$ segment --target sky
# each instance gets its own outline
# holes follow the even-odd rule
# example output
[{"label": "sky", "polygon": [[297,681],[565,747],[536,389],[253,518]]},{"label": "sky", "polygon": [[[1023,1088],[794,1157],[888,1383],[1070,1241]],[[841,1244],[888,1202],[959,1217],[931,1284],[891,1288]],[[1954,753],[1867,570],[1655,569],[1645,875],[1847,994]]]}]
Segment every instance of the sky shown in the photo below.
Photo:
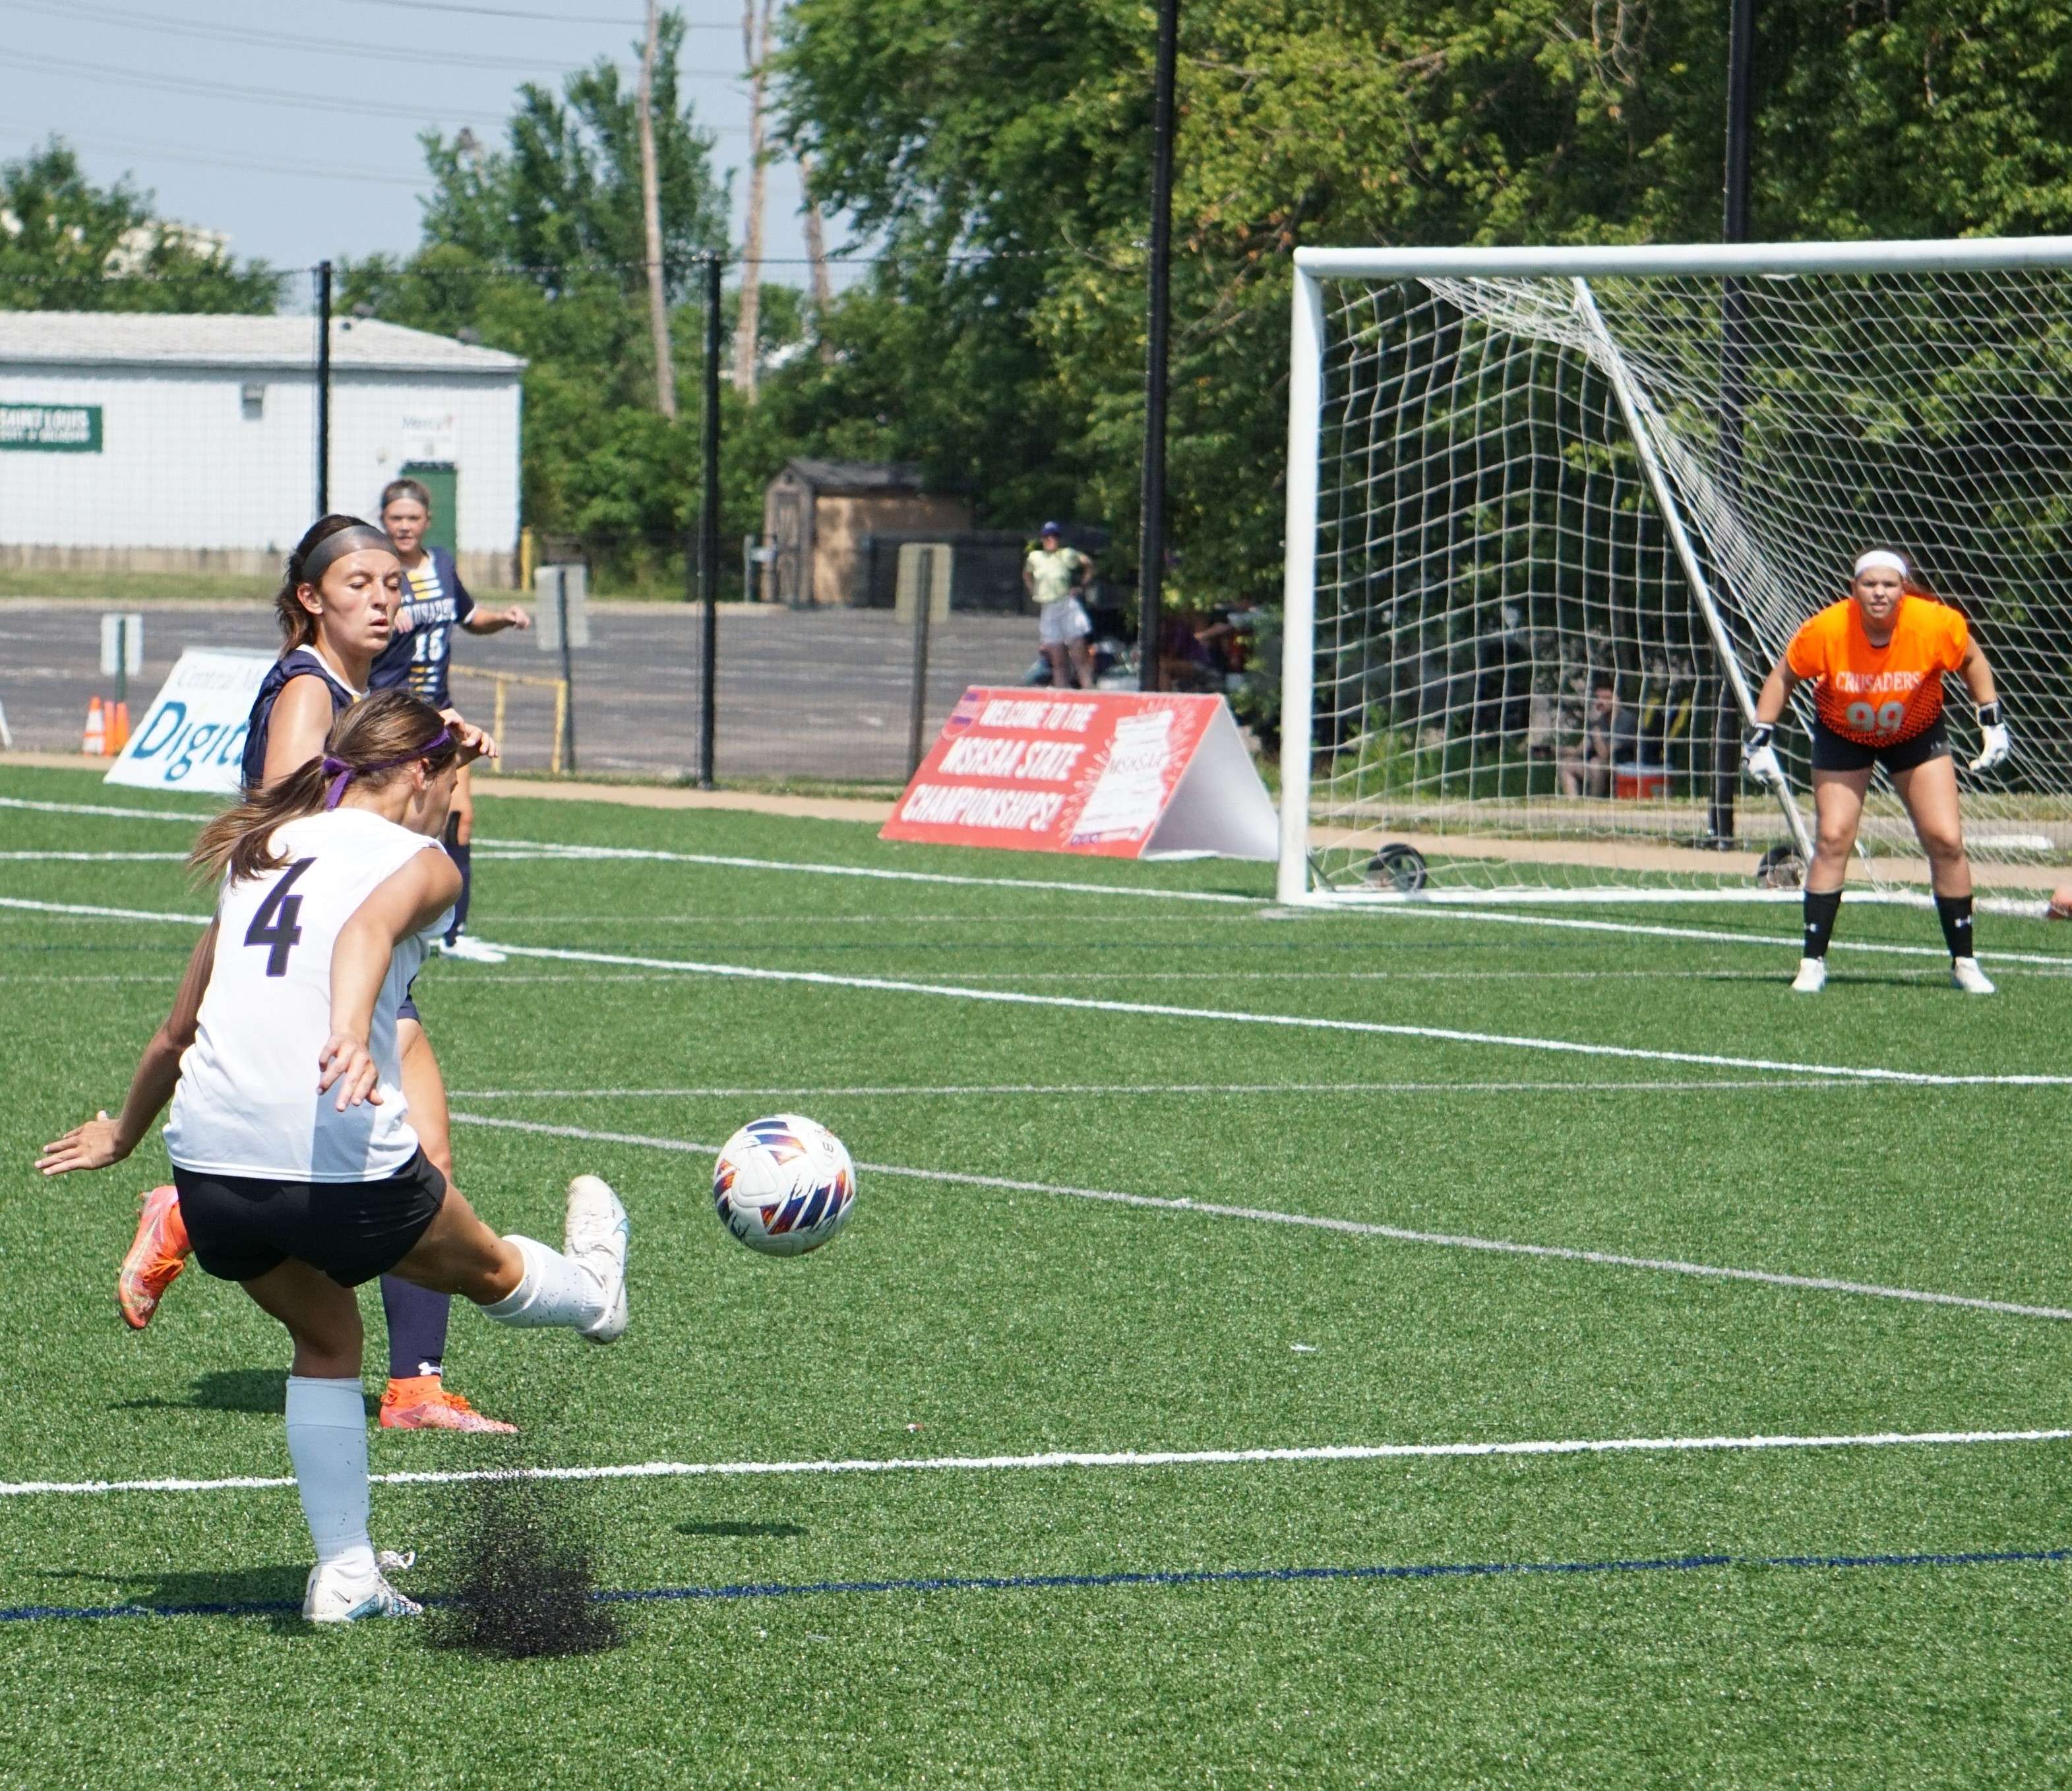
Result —
[{"label": "sky", "polygon": [[[500,142],[518,84],[532,80],[558,88],[565,73],[607,55],[636,75],[644,0],[0,0],[0,159],[21,155],[56,132],[71,142],[97,185],[125,176],[154,193],[160,216],[229,234],[232,254],[284,267],[416,246],[425,183],[419,131],[471,126],[487,142]],[[681,84],[701,123],[717,131],[716,166],[733,171],[734,241],[740,242],[746,207],[748,96],[737,0],[676,0],[688,23]],[[765,252],[774,260],[804,255],[796,168],[783,160],[770,167]],[[771,269],[772,277],[804,283],[804,269]]]}]

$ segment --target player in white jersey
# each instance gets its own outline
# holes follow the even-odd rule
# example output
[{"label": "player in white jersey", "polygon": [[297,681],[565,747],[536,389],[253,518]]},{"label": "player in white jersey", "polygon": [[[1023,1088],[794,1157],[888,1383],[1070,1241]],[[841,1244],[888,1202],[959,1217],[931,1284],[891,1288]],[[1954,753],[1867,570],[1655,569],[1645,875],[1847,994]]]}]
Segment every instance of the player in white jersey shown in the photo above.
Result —
[{"label": "player in white jersey", "polygon": [[[253,708],[243,765],[247,795],[278,783],[319,754],[337,718],[368,688],[403,600],[402,571],[395,548],[382,530],[340,514],[319,520],[292,552],[274,606],[283,636],[282,655],[265,679]],[[509,1434],[516,1427],[480,1412],[444,1381],[450,1300],[396,1276],[387,1276],[380,1289],[389,1341],[389,1375],[380,1406],[382,1427]],[[188,1257],[176,1187],[167,1184],[146,1194],[134,1239],[117,1278],[117,1303],[127,1324],[146,1326]],[[417,1008],[406,994],[400,1009],[404,1087],[421,1143],[435,1166],[450,1179],[453,1171],[446,1095],[441,1071]],[[435,704],[472,744],[479,738],[444,703]]]},{"label": "player in white jersey", "polygon": [[608,1185],[579,1175],[567,1190],[564,1251],[491,1231],[426,1156],[409,1123],[397,1037],[397,1006],[458,891],[458,872],[438,845],[466,746],[438,713],[408,692],[388,692],[354,705],[333,727],[323,755],[204,828],[192,861],[223,877],[216,914],[191,962],[170,1017],[145,1053],[119,1117],[88,1122],[48,1147],[37,1165],[47,1175],[101,1167],[129,1155],[171,1096],[165,1138],[195,1258],[211,1275],[238,1281],[294,1339],[286,1412],[289,1449],[318,1558],[306,1588],[303,1615],[319,1622],[415,1614],[419,1608],[388,1585],[370,1543],[366,1423],[360,1374],[364,1340],[354,1287],[384,1272],[474,1301],[491,1318],[516,1326],[560,1325],[608,1343],[625,1329],[627,1216]]}]

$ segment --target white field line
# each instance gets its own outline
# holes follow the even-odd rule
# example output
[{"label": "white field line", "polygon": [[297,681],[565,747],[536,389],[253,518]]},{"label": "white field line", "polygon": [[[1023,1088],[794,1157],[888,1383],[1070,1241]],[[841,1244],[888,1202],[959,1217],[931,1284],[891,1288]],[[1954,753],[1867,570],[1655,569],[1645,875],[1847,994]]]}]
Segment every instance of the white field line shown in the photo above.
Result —
[{"label": "white field line", "polygon": [[[1244,906],[1278,917],[1310,918],[1346,910],[1275,908],[1269,898],[1066,881],[989,877],[757,859],[750,857],[545,842],[480,840],[475,848],[485,856],[518,856],[582,861],[615,858],[969,887],[1021,889]],[[1588,920],[1536,914],[1408,903],[1360,910],[1360,913],[1433,918],[1455,918],[1480,922],[1776,947],[1791,947],[1803,943],[1797,938],[1658,924]],[[195,823],[212,818],[207,811],[161,811],[0,797],[0,807],[47,812]],[[1836,939],[1831,950],[1936,958],[1945,955],[1938,947],[1850,940]],[[2072,955],[1981,951],[1980,956],[1996,962],[2072,967]],[[1988,910],[2029,914],[2033,905],[1985,900],[1980,905]],[[1863,891],[1856,898],[1861,903],[1890,902],[1891,897]]]},{"label": "white field line", "polygon": [[0,852],[0,861],[150,862],[184,863],[187,854],[175,852],[95,852],[54,850],[12,850]]},{"label": "white field line", "polygon": [[41,812],[174,822],[192,824],[212,820],[215,811],[159,810],[93,804],[66,803],[0,796],[0,807]]},{"label": "white field line", "polygon": [[[2072,1322],[2072,1310],[1844,1280],[1489,1239],[1471,1235],[1429,1232],[1364,1222],[1180,1198],[1170,1198],[898,1165],[865,1163],[856,1166],[871,1173],[1005,1191],[1030,1193],[1160,1210],[1296,1226],[1433,1247],[1559,1260],[1974,1309],[2030,1318]],[[714,1157],[719,1148],[692,1141],[455,1112],[452,1122],[530,1134],[630,1145]]]},{"label": "white field line", "polygon": [[1718,1091],[1752,1092],[1862,1087],[1862,1083],[1847,1078],[1735,1078],[1650,1081],[1433,1081],[1245,1083],[921,1085],[551,1089],[494,1089],[450,1091],[451,1099],[716,1099],[856,1097],[1057,1096],[1061,1097],[1506,1093],[1604,1093]]},{"label": "white field line", "polygon": [[[569,1481],[812,1475],[1041,1471],[1077,1468],[1133,1469],[1298,1463],[1351,1463],[1397,1460],[1462,1459],[1655,1453],[1662,1454],[1909,1447],[1959,1447],[2058,1442],[2072,1439],[2072,1429],[1957,1431],[1827,1435],[1585,1439],[1157,1451],[1056,1451],[1012,1456],[686,1463],[664,1461],[608,1465],[452,1470],[408,1470],[370,1475],[372,1482],[393,1485],[431,1485],[508,1480]],[[0,1497],[278,1490],[295,1486],[292,1477],[238,1476],[211,1479],[166,1477],[122,1481],[0,1482]]]},{"label": "white field line", "polygon": [[[1955,1074],[1693,1053],[1337,1017],[1268,1014],[922,982],[500,943],[498,947],[515,956],[676,972],[683,975],[922,995],[976,1002],[1415,1038],[1518,1050],[1913,1086],[2072,1086],[2072,1074]],[[210,916],[0,898],[0,910],[203,925]]]},{"label": "white field line", "polygon": [[1524,1050],[1921,1086],[2072,1086],[2072,1074],[1947,1074],[1873,1066],[1852,1066],[1637,1047],[1356,1019],[1268,1013],[1112,1000],[800,970],[788,970],[498,943],[498,949],[525,958],[676,971],[690,976],[859,989],[992,1004],[1431,1040]]},{"label": "white field line", "polygon": [[[996,1004],[1435,1040],[1511,1049],[1914,1086],[1992,1086],[2051,1087],[2072,1085],[2072,1075],[2033,1074],[1955,1075],[1873,1066],[1852,1066],[1676,1051],[1344,1018],[1260,1013],[911,981],[503,943],[498,947],[516,956],[734,979],[870,990]],[[203,925],[209,916],[0,898],[0,909]]]},{"label": "white field line", "polygon": [[120,918],[206,926],[212,915],[137,910],[95,905],[54,902],[0,896],[0,909],[96,918]]}]

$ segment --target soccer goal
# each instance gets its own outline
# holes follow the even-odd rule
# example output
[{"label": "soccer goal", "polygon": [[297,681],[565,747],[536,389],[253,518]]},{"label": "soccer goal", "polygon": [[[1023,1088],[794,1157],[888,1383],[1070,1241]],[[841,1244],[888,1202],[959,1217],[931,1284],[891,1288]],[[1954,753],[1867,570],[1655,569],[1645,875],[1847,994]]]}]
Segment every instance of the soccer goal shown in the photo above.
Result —
[{"label": "soccer goal", "polygon": [[[1801,620],[1846,594],[1854,554],[1871,544],[1902,548],[1938,595],[1965,610],[1995,669],[2017,749],[2010,764],[1978,778],[1960,767],[1976,746],[1970,704],[1952,680],[1951,713],[1971,856],[1981,885],[2016,893],[2049,887],[2072,850],[2072,238],[1710,247],[1297,252],[1292,347],[1284,662],[1281,900],[1755,895],[1796,884],[1812,827],[1804,713],[1779,730],[1785,783],[1766,791],[1741,780],[1739,739],[1762,680]],[[1862,828],[1860,877],[1897,891],[1926,881],[1906,818],[1880,773]]]}]

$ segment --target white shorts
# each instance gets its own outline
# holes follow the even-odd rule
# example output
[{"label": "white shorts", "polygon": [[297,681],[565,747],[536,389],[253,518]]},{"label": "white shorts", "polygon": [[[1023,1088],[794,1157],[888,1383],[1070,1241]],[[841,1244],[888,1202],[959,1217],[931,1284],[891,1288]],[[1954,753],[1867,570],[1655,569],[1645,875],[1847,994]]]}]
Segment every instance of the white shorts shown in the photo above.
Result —
[{"label": "white shorts", "polygon": [[1086,639],[1091,633],[1092,623],[1083,606],[1076,597],[1068,596],[1041,606],[1038,611],[1039,643],[1042,647],[1065,646]]}]

